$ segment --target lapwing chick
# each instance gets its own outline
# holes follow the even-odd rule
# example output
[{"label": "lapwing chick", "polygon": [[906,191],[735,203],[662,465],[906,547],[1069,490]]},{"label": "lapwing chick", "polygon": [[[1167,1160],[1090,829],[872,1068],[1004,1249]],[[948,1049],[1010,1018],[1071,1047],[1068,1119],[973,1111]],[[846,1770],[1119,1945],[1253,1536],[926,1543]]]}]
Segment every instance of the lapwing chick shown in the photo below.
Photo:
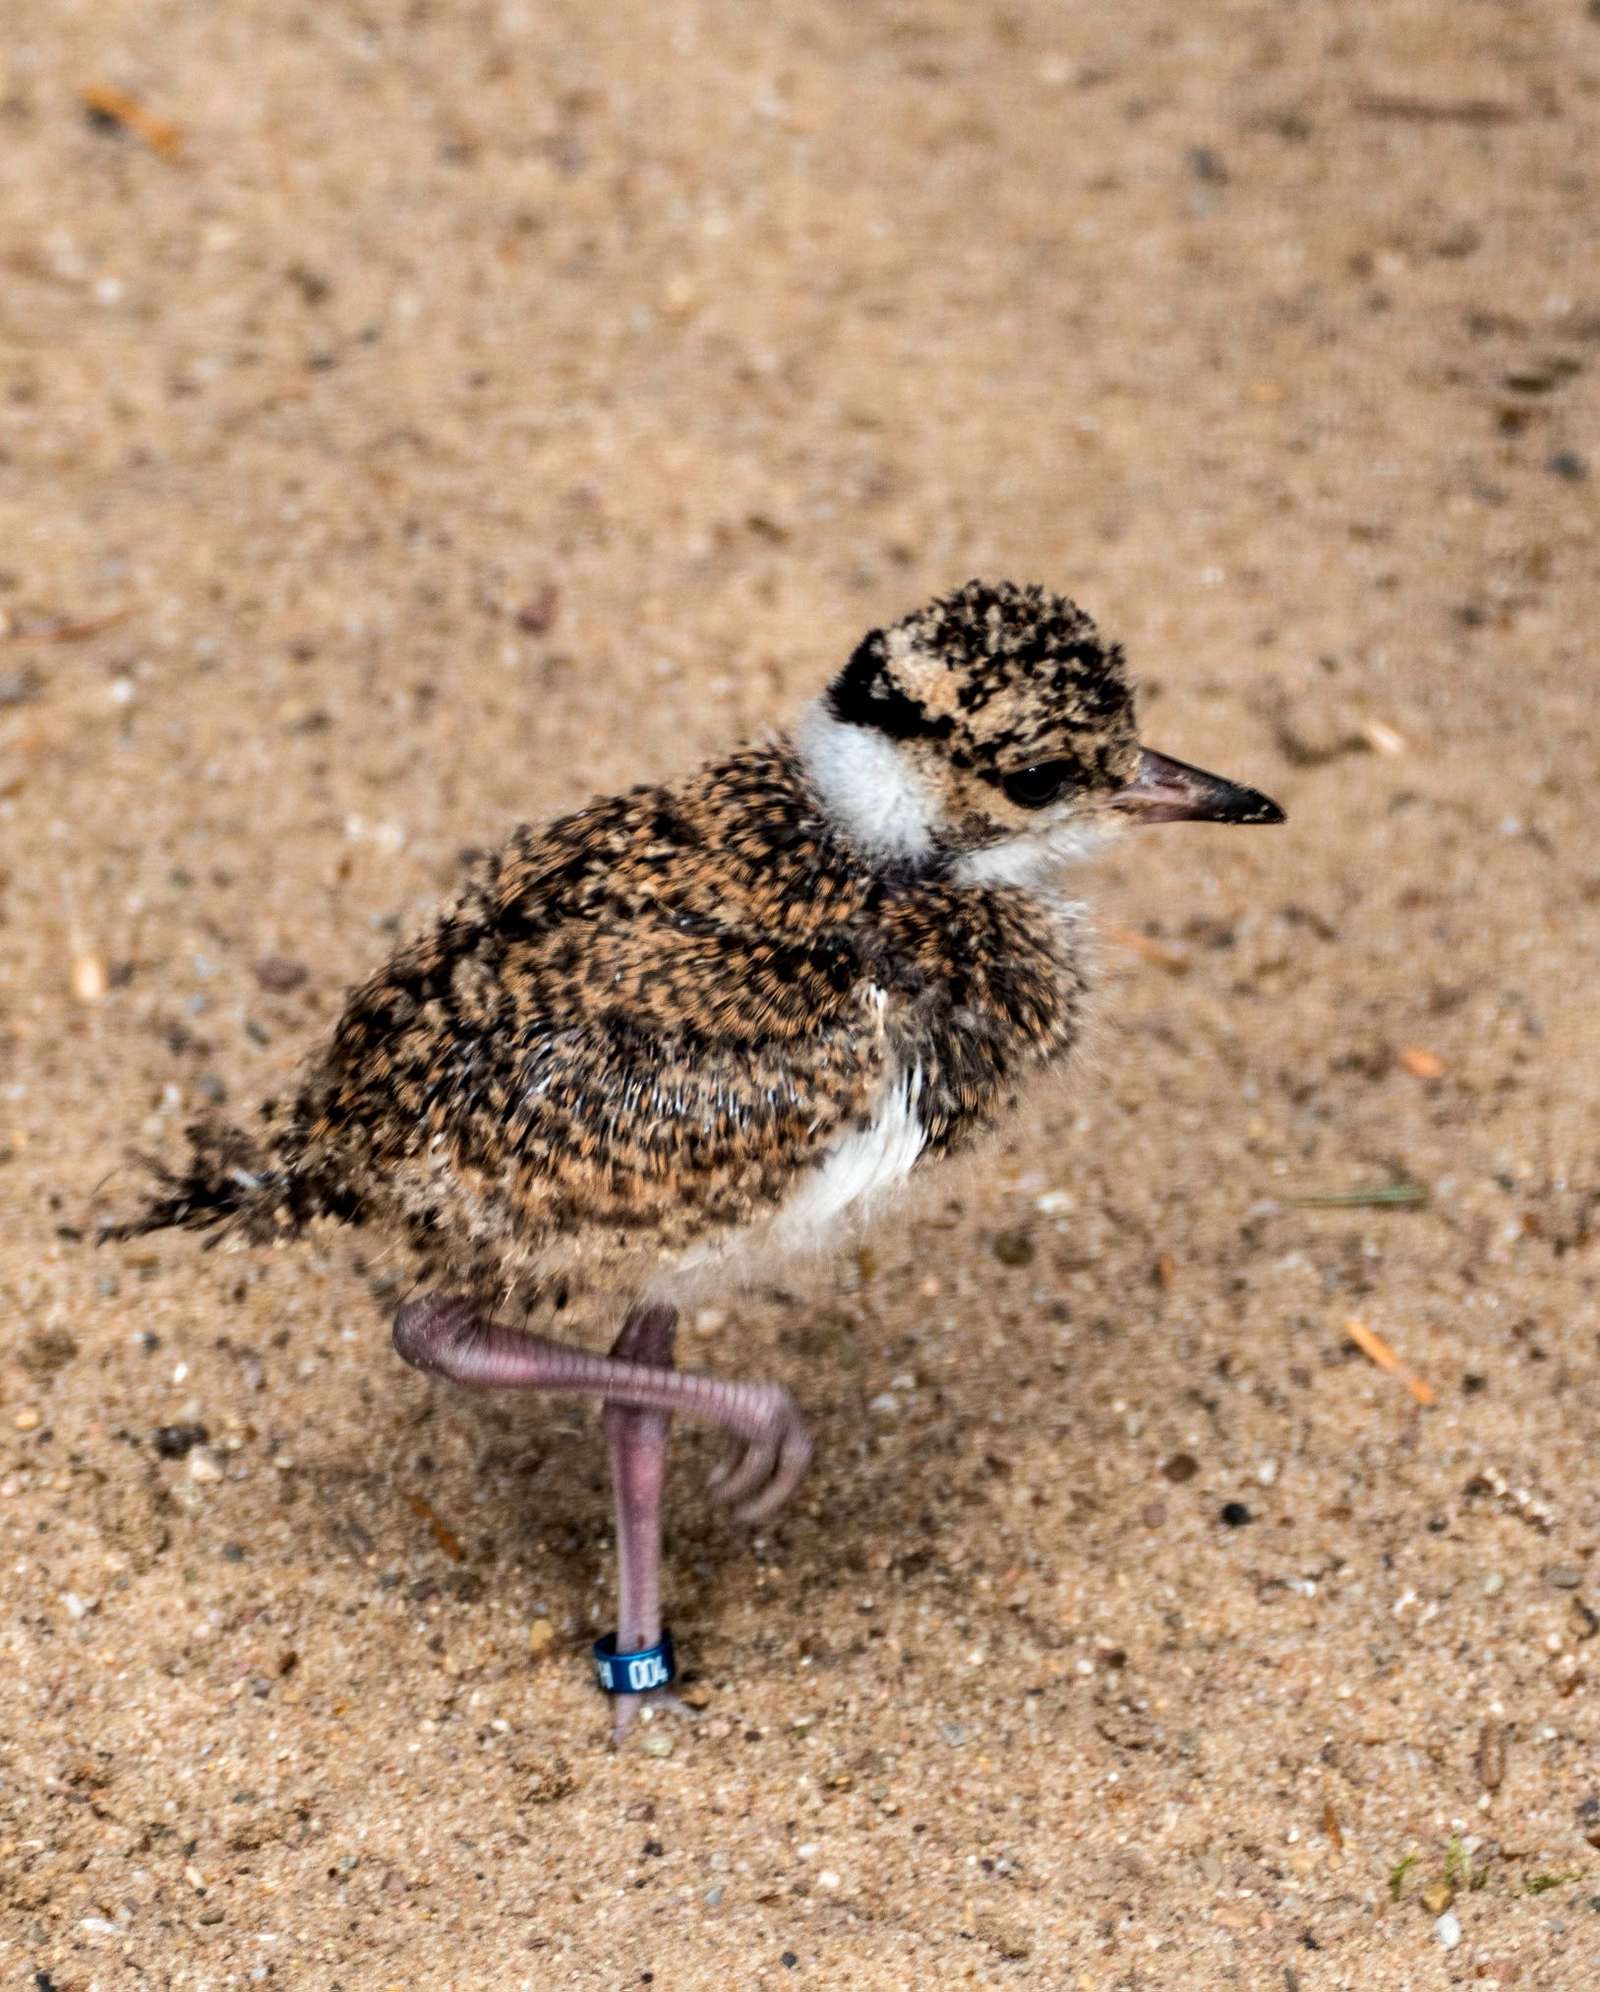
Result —
[{"label": "lapwing chick", "polygon": [[[711,1488],[746,1519],[765,1519],[795,1490],[812,1450],[795,1398],[784,1384],[676,1368],[673,1331],[681,1308],[849,1234],[906,1182],[981,1139],[1076,1042],[1085,998],[1085,914],[1063,873],[1123,826],[1157,822],[1279,823],[1284,813],[1265,796],[1141,746],[1125,656],[1074,603],[1037,588],[975,581],[885,629],[872,630],[794,727],[678,778],[594,802],[543,828],[522,828],[474,867],[456,899],[353,994],[288,1100],[246,1127],[194,1126],[183,1165],[161,1171],[146,1208],[102,1235],[123,1238],[172,1226],[258,1243],[289,1239],[320,1219],[380,1229],[408,1251],[418,1285],[393,1320],[393,1346],[407,1364],[460,1385],[598,1398],[616,1500],[618,1627],[595,1651],[620,1737],[643,1702],[670,1700],[673,1656],[661,1622],[661,1497],[672,1418],[719,1425],[733,1440]],[[607,1354],[558,1337],[583,1300],[621,1324]]]}]

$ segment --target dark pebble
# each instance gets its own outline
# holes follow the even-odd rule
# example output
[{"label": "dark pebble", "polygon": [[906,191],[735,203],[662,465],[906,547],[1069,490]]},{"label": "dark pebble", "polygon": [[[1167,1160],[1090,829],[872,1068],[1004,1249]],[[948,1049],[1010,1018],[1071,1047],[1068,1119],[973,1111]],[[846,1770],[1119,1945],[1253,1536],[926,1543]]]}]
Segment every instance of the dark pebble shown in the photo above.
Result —
[{"label": "dark pebble", "polygon": [[794,1969],[799,1961],[796,1952],[786,1951],[781,1954],[780,1963],[787,1969]]},{"label": "dark pebble", "polygon": [[167,1459],[183,1459],[195,1446],[205,1443],[209,1436],[208,1428],[200,1424],[163,1426],[156,1430],[153,1436],[155,1448],[160,1456]]},{"label": "dark pebble", "polygon": [[1163,1476],[1172,1484],[1181,1484],[1195,1477],[1198,1471],[1198,1463],[1192,1456],[1185,1453],[1178,1453],[1167,1459],[1161,1469]]},{"label": "dark pebble", "polygon": [[67,1366],[79,1352],[79,1345],[71,1333],[63,1329],[42,1329],[34,1332],[23,1345],[17,1358],[23,1368],[36,1375],[50,1375]]},{"label": "dark pebble", "polygon": [[262,988],[275,993],[288,993],[302,986],[309,979],[309,969],[305,964],[284,957],[272,956],[258,961],[254,968],[255,977]]},{"label": "dark pebble", "polygon": [[1015,1230],[999,1234],[993,1239],[992,1250],[997,1260],[1009,1267],[1024,1267],[1030,1264],[1035,1256],[1035,1247],[1032,1238],[1024,1230]]},{"label": "dark pebble", "polygon": [[1236,1501],[1231,1501],[1223,1505],[1220,1511],[1220,1519],[1224,1525],[1237,1528],[1250,1524],[1254,1518],[1246,1504]]},{"label": "dark pebble", "polygon": [[1585,481],[1589,474],[1589,467],[1585,458],[1575,451],[1563,449],[1555,452],[1547,460],[1546,468],[1554,475],[1566,481],[1575,483]]},{"label": "dark pebble", "polygon": [[1562,1565],[1547,1566],[1544,1574],[1547,1583],[1554,1588],[1566,1590],[1577,1590],[1582,1583],[1582,1573],[1574,1567]]},{"label": "dark pebble", "polygon": [[19,706],[37,696],[40,689],[40,680],[31,672],[15,672],[0,676],[0,707]]},{"label": "dark pebble", "polygon": [[553,584],[547,583],[538,588],[516,609],[515,620],[518,628],[529,634],[540,635],[548,631],[556,619],[559,603],[559,592]]}]

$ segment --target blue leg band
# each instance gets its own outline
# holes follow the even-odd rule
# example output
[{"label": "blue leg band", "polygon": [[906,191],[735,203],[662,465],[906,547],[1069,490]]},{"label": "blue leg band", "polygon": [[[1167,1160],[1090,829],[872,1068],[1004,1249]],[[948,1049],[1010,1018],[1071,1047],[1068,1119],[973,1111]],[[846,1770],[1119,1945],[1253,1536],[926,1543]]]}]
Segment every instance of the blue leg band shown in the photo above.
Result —
[{"label": "blue leg band", "polygon": [[670,1684],[676,1675],[675,1655],[670,1632],[663,1629],[659,1642],[651,1646],[627,1653],[616,1652],[616,1634],[609,1634],[595,1642],[593,1649],[597,1682],[601,1690],[609,1694],[641,1693]]}]

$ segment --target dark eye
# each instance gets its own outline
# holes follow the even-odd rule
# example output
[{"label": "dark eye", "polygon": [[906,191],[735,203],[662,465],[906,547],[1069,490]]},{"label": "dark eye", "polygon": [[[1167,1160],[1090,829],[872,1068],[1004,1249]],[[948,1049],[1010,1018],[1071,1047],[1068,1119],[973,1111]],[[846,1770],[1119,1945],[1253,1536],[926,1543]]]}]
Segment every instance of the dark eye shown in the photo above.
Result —
[{"label": "dark eye", "polygon": [[1064,762],[1052,762],[1023,768],[1005,777],[1002,785],[1005,794],[1017,806],[1028,809],[1042,808],[1056,800],[1067,785],[1072,775],[1071,764]]}]

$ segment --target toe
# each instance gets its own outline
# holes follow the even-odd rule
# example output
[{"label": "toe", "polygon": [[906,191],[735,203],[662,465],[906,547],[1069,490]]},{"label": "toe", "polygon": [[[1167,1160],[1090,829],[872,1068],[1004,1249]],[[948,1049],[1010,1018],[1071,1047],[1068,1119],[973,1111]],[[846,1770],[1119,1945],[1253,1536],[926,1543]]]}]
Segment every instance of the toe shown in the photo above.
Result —
[{"label": "toe", "polygon": [[770,1475],[764,1487],[736,1508],[737,1517],[748,1522],[759,1522],[769,1517],[792,1497],[804,1475],[812,1454],[812,1441],[803,1427],[795,1425],[785,1433]]},{"label": "toe", "polygon": [[777,1449],[775,1441],[762,1434],[752,1439],[745,1448],[723,1464],[712,1478],[712,1493],[718,1501],[732,1505],[745,1501],[767,1482],[775,1464]]}]

